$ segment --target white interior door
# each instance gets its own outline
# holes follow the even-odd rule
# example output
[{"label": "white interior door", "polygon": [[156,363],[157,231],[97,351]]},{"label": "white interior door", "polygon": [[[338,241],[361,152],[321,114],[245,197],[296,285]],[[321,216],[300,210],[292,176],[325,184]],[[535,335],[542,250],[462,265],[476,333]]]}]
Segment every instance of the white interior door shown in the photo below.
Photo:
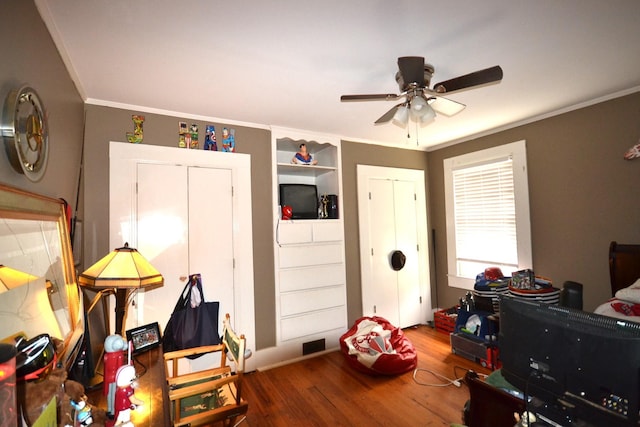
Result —
[{"label": "white interior door", "polygon": [[227,313],[235,320],[234,305],[234,259],[232,193],[231,171],[227,169],[215,169],[196,167],[190,167],[188,171],[189,191],[189,274],[201,273],[204,293],[207,301],[220,301],[220,320]]},{"label": "white interior door", "polygon": [[367,214],[369,219],[370,257],[371,279],[367,286],[363,286],[363,314],[367,316],[380,316],[385,318],[395,325],[399,324],[400,317],[398,299],[397,273],[390,266],[390,256],[396,245],[394,204],[388,202],[393,199],[393,182],[389,180],[370,179],[368,185],[370,192]]},{"label": "white interior door", "polygon": [[182,289],[187,282],[180,279],[189,275],[189,235],[188,212],[187,171],[184,166],[161,164],[137,163],[137,190],[136,201],[137,249],[164,277],[164,287],[150,290],[139,297],[136,309],[138,325],[148,323],[152,320],[158,321],[162,332],[168,321],[173,307],[167,309],[167,304],[175,304]]},{"label": "white interior door", "polygon": [[[424,171],[409,170],[358,165],[358,198],[360,233],[363,316],[377,315],[385,318],[397,326],[404,327],[426,322],[432,316],[428,268],[428,248],[426,234],[426,207],[424,189]],[[401,250],[406,257],[405,267],[396,272],[391,265],[391,255],[396,250]]]},{"label": "white interior door", "polygon": [[[220,301],[220,317],[229,312],[235,329],[247,336],[247,348],[255,349],[255,329],[253,288],[253,259],[251,209],[250,156],[236,153],[208,152],[150,145],[110,142],[110,247],[120,247],[126,242],[139,250],[164,277],[165,282],[163,287],[140,293],[129,309],[128,328],[156,321],[164,328],[190,273],[202,273],[206,301]],[[247,370],[255,370],[256,358],[247,360]]]},{"label": "white interior door", "polygon": [[164,275],[165,283],[163,287],[146,292],[139,306],[144,306],[144,314],[138,314],[138,322],[146,319],[160,319],[161,328],[165,326],[171,313],[166,310],[166,301],[177,301],[189,274],[201,273],[206,301],[220,301],[221,318],[227,312],[234,318],[233,237],[232,231],[231,174],[229,170],[174,165],[139,163],[138,168],[137,214],[138,218],[137,249]]},{"label": "white interior door", "polygon": [[417,228],[417,208],[415,196],[416,192],[415,183],[411,181],[398,181],[393,181],[393,202],[395,223],[396,249],[401,251],[406,257],[406,262],[403,268],[396,272],[398,289],[399,323],[402,327],[414,325],[421,323],[420,274],[420,268],[419,264],[420,258]]}]

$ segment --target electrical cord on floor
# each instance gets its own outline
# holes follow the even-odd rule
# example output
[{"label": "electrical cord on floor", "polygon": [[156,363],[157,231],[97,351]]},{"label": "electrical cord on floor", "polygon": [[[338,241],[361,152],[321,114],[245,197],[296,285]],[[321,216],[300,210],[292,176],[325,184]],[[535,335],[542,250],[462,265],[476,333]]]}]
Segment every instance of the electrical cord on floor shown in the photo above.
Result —
[{"label": "electrical cord on floor", "polygon": [[[445,376],[424,368],[417,368],[414,370],[413,377],[414,381],[419,385],[428,386],[441,387],[453,385],[457,387],[461,387],[464,382],[464,375],[460,376],[457,372],[459,369],[464,370],[465,374],[468,372],[468,369],[458,366],[453,367],[455,379],[450,379]],[[417,376],[420,371],[426,372],[443,381],[442,383],[423,383],[418,380]],[[486,379],[487,375],[478,373],[477,373],[477,375]]]},{"label": "electrical cord on floor", "polygon": [[[413,373],[413,378],[415,382],[419,385],[425,386],[442,387],[453,385],[460,387],[462,383],[463,378],[450,379],[442,375],[430,370],[422,368],[416,368]],[[417,378],[417,374],[420,372],[426,372],[445,382],[437,383],[428,383],[420,382]]]},{"label": "electrical cord on floor", "polygon": [[453,367],[454,375],[455,377],[459,377],[458,371],[460,370],[464,371],[463,376],[462,374],[463,379],[467,372],[472,371],[470,372],[475,372],[476,375],[481,378],[486,379],[488,375],[487,374],[479,373],[464,367],[457,365]]},{"label": "electrical cord on floor", "polygon": [[239,421],[235,423],[233,427],[236,427],[242,423],[246,420],[246,416],[243,416]]}]

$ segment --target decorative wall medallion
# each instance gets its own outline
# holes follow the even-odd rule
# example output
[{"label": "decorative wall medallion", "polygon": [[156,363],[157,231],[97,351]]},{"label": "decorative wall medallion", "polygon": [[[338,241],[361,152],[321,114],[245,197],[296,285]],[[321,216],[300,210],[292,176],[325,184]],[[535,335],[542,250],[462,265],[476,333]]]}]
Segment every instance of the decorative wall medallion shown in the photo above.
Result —
[{"label": "decorative wall medallion", "polygon": [[47,164],[49,147],[48,140],[48,127],[44,107],[36,91],[32,88],[26,85],[9,93],[5,101],[1,127],[1,134],[4,140],[9,159],[12,165],[19,173],[23,173],[28,179],[34,182],[39,181],[44,174]]}]

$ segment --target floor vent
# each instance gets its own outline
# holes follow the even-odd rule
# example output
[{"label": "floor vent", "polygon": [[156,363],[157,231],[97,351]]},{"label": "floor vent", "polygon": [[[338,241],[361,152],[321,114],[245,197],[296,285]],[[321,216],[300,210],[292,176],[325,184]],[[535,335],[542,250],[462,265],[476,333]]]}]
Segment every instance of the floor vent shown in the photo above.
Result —
[{"label": "floor vent", "polygon": [[309,342],[303,343],[302,347],[303,355],[307,355],[313,353],[325,350],[326,347],[325,342],[325,338]]}]

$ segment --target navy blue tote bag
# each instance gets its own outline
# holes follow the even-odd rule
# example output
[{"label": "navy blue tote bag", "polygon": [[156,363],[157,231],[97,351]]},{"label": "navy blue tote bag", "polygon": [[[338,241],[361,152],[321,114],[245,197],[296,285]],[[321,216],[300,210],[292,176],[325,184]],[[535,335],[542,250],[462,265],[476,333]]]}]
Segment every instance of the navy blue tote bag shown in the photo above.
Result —
[{"label": "navy blue tote bag", "polygon": [[[183,290],[164,331],[163,342],[163,351],[166,352],[207,345],[215,345],[220,343],[220,336],[218,330],[219,308],[219,302],[206,302],[203,294],[201,274],[191,274],[187,284]],[[201,355],[189,357],[195,359]]]}]

